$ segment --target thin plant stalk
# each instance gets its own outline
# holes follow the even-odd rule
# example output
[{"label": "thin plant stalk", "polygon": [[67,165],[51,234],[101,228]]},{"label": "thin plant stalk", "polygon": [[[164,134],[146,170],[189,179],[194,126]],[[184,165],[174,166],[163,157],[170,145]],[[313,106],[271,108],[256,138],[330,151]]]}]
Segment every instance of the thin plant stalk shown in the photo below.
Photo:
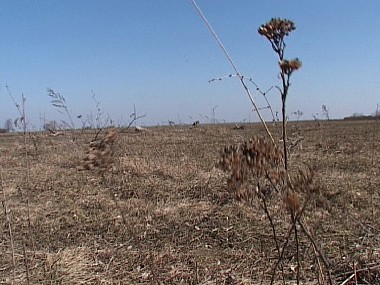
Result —
[{"label": "thin plant stalk", "polygon": [[285,241],[283,245],[280,253],[276,263],[272,271],[271,280],[270,285],[273,285],[276,273],[278,267],[281,263],[283,259],[284,254],[288,244],[289,243],[291,234],[292,234],[295,227],[295,224],[292,224],[291,228],[289,230],[285,239]]},{"label": "thin plant stalk", "polygon": [[[71,114],[68,107],[65,99],[64,96],[57,92],[54,92],[54,90],[50,88],[48,88],[47,91],[48,92],[48,96],[52,98],[51,102],[52,106],[56,107],[59,112],[61,113],[65,113],[70,122],[71,123],[64,122],[67,127],[67,125],[73,130],[75,129],[75,125],[71,116]],[[64,112],[63,112],[60,110],[64,110]]]},{"label": "thin plant stalk", "polygon": [[[263,204],[263,208],[266,215],[269,221],[272,231],[273,238],[275,242],[277,253],[278,251],[278,257],[279,259],[281,255],[281,251],[279,245],[275,227],[266,202],[265,197],[261,197]],[[283,284],[285,285],[285,276],[282,264],[280,264],[280,269],[282,274]]]},{"label": "thin plant stalk", "polygon": [[[286,99],[288,94],[288,90],[290,83],[290,76],[286,77],[283,71],[281,71],[280,76],[281,76],[282,88],[280,91],[281,92],[282,108],[282,136],[283,140],[284,158],[284,165],[286,170],[287,170],[288,164],[288,158],[287,143],[286,114]],[[284,50],[280,49],[278,53],[278,55],[281,62],[283,59],[284,54]]]},{"label": "thin plant stalk", "polygon": [[296,273],[297,285],[301,284],[300,283],[300,261],[299,244],[298,234],[297,225],[296,215],[295,213],[291,213],[292,221],[294,224],[294,233],[296,248],[296,254],[297,266]]},{"label": "thin plant stalk", "polygon": [[284,41],[285,37],[289,35],[294,29],[295,31],[295,26],[293,22],[289,20],[277,18],[272,18],[269,22],[261,26],[258,30],[259,34],[266,37],[271,44],[272,48],[278,56],[279,60],[280,71],[280,75],[282,86],[281,88],[277,86],[275,87],[281,92],[282,110],[282,133],[284,156],[284,166],[286,171],[288,168],[287,140],[286,121],[286,101],[290,84],[290,78],[293,72],[301,67],[301,63],[298,58],[291,60],[285,60],[284,55],[286,46]]},{"label": "thin plant stalk", "polygon": [[244,78],[239,71],[236,65],[227,51],[223,44],[203,13],[200,8],[197,4],[195,0],[190,0],[205,24],[212,35],[217,42],[219,46],[222,50],[224,54],[235,71],[238,78],[250,101],[254,108],[254,109],[272,142],[274,142],[273,136],[272,135],[267,126],[265,121],[262,116],[252,96],[248,87],[244,82]]},{"label": "thin plant stalk", "polygon": [[309,200],[308,198],[304,203],[301,209],[294,214],[294,218],[292,218],[292,224],[289,230],[285,239],[285,241],[282,247],[281,252],[275,266],[272,271],[271,282],[270,284],[272,285],[274,281],[276,272],[278,267],[281,263],[286,249],[290,240],[290,237],[293,232],[293,230],[296,230],[296,224],[297,222],[303,214],[306,209],[307,204],[308,206]]},{"label": "thin plant stalk", "polygon": [[374,161],[375,153],[374,155],[375,147],[375,135],[377,130],[376,130],[379,119],[379,104],[377,104],[375,116],[375,121],[373,129],[372,138],[372,150],[371,165],[374,166]]},{"label": "thin plant stalk", "polygon": [[30,176],[29,169],[29,161],[27,147],[27,134],[26,136],[27,128],[27,124],[25,106],[26,99],[23,94],[22,97],[22,107],[23,127],[24,149],[25,160],[26,178],[26,188],[27,196],[26,194],[27,206],[27,211],[28,223],[29,229],[31,226],[30,208],[29,189]]},{"label": "thin plant stalk", "polygon": [[134,104],[134,110],[132,114],[130,116],[131,120],[128,125],[125,129],[126,130],[130,128],[132,124],[136,122],[138,120],[142,118],[146,117],[146,114],[141,115],[137,115],[136,107]]},{"label": "thin plant stalk", "polygon": [[302,222],[299,218],[298,223],[310,241],[312,243],[313,247],[318,254],[322,261],[328,273],[329,283],[331,285],[333,284],[331,272],[329,263],[321,248],[319,248],[314,239],[307,229],[303,222]]},{"label": "thin plant stalk", "polygon": [[12,100],[16,107],[21,117],[16,119],[15,124],[19,121],[23,122],[22,123],[23,135],[23,143],[25,159],[26,184],[25,189],[26,187],[27,213],[28,223],[29,229],[31,226],[30,210],[29,191],[29,184],[30,180],[29,167],[29,161],[27,147],[27,126],[26,111],[25,105],[26,99],[22,93],[22,106],[21,106],[17,103],[9,89],[8,85],[6,85],[6,87],[8,94]]},{"label": "thin plant stalk", "polygon": [[[262,91],[258,85],[254,82],[252,78],[248,78],[244,76],[242,76],[244,80],[248,80],[249,81],[255,86],[256,90],[257,91],[263,96],[267,104],[267,106],[262,107],[258,108],[258,110],[267,109],[269,109],[271,114],[274,125],[277,127],[276,118],[271,105],[267,97],[266,96],[269,91],[274,87],[272,86],[264,92]],[[234,74],[230,74],[230,75],[217,78],[212,78],[214,79],[209,80],[209,82],[212,82],[217,80],[220,81],[226,78],[238,77],[238,75]]]}]

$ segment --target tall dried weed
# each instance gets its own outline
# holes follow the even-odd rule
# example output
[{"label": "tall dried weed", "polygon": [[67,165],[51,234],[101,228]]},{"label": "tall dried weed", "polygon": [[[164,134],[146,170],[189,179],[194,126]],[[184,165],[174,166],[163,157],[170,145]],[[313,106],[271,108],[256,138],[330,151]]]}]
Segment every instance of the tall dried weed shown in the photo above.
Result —
[{"label": "tall dried weed", "polygon": [[[295,237],[294,241],[294,245],[296,249],[295,256],[297,263],[297,285],[300,281],[300,276],[301,264],[299,236],[297,226],[299,225],[305,233],[316,249],[315,252],[316,257],[321,259],[325,265],[329,275],[330,283],[331,279],[328,262],[309,231],[307,230],[306,221],[302,218],[305,211],[313,199],[315,200],[321,192],[321,187],[311,167],[301,168],[296,171],[291,172],[285,168],[283,150],[270,140],[260,137],[254,137],[248,141],[235,145],[225,147],[221,153],[221,158],[216,165],[228,174],[227,184],[230,191],[235,194],[236,200],[241,200],[252,206],[256,200],[265,213],[272,231],[272,237],[275,244],[278,255],[277,262],[273,268],[272,277],[272,285],[276,275],[276,271],[279,265],[281,270],[283,280],[285,280],[284,270],[282,265],[284,256],[285,249],[293,248],[289,242],[292,231]],[[281,248],[277,233],[280,229],[276,224],[285,225],[286,217],[289,217],[290,226],[285,242]],[[283,215],[279,210],[282,208],[285,211]],[[280,224],[273,221],[278,219]]]},{"label": "tall dried weed", "polygon": [[299,201],[308,202],[313,194],[319,194],[321,189],[313,171],[310,167],[302,168],[291,174],[285,170],[283,162],[283,150],[270,140],[262,137],[254,137],[247,141],[239,144],[225,147],[221,153],[221,157],[217,164],[219,168],[228,174],[227,184],[229,190],[233,192],[237,200],[242,200],[246,202],[251,202],[252,197],[258,194],[260,198],[265,198],[271,196],[274,192],[280,195],[287,206],[295,210],[299,209]]}]

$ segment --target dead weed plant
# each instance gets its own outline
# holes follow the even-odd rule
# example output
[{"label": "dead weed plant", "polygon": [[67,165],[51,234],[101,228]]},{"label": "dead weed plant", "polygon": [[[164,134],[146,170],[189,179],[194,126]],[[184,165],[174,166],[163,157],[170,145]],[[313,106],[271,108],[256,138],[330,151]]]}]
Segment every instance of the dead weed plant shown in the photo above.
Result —
[{"label": "dead weed plant", "polygon": [[114,163],[114,142],[116,141],[118,133],[116,129],[113,128],[108,130],[104,138],[97,140],[91,142],[89,150],[79,166],[76,168],[79,170],[96,170],[99,172],[104,172],[108,170],[112,170]]},{"label": "dead weed plant", "polygon": [[[328,262],[322,251],[318,247],[307,226],[303,215],[306,209],[321,193],[321,187],[311,167],[301,168],[292,173],[285,169],[283,152],[275,143],[262,137],[255,137],[247,141],[236,145],[232,145],[224,148],[221,154],[221,158],[216,165],[228,174],[227,184],[230,191],[234,194],[236,199],[243,201],[251,205],[256,201],[259,201],[260,206],[264,211],[269,222],[272,232],[272,237],[275,244],[278,255],[277,262],[273,268],[271,285],[275,278],[277,268],[280,266],[283,281],[285,282],[285,277],[283,267],[282,267],[285,249],[295,248],[294,256],[297,262],[296,268],[297,280],[298,285],[300,281],[301,260],[300,253],[299,231],[303,231],[312,244],[315,250],[315,256],[318,260],[321,259],[325,266],[331,283],[331,279]],[[274,220],[277,218],[284,223],[286,215],[290,217],[290,228],[283,244],[281,248],[278,236],[278,228]],[[291,233],[294,233],[294,244],[289,244]],[[319,267],[318,277],[323,278],[322,269]],[[288,215],[281,213],[280,208],[285,210]]]}]

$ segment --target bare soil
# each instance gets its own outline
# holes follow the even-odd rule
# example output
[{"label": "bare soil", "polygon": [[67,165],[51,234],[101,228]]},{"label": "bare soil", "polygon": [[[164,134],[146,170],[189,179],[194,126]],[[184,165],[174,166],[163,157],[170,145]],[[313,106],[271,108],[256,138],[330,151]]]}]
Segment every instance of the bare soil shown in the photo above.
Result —
[{"label": "bare soil", "polygon": [[[243,130],[234,130],[232,125],[201,125],[195,128],[184,126],[150,128],[146,131],[138,133],[131,130],[120,132],[115,143],[114,165],[111,171],[104,173],[77,170],[96,132],[92,131],[68,133],[62,136],[52,137],[45,133],[32,133],[27,135],[26,150],[22,134],[0,134],[1,198],[2,202],[0,248],[0,284],[261,284],[269,284],[273,268],[278,256],[268,221],[261,207],[236,201],[227,188],[226,174],[214,167],[224,146],[246,140],[253,136],[266,135],[259,124],[247,124]],[[289,122],[289,136],[291,142],[302,136],[303,140],[291,149],[290,168],[305,164],[313,168],[323,188],[323,198],[312,206],[305,217],[312,233],[328,260],[334,284],[380,284],[380,163],[380,123],[376,121]],[[329,283],[325,272],[325,281],[318,280],[319,267],[310,241],[301,233],[301,284]],[[296,284],[295,250],[290,247],[285,252],[282,263],[286,284]],[[290,225],[282,210],[272,212],[279,240],[284,241]],[[282,283],[280,270],[275,277],[275,283]],[[273,135],[279,133],[272,126]]]}]

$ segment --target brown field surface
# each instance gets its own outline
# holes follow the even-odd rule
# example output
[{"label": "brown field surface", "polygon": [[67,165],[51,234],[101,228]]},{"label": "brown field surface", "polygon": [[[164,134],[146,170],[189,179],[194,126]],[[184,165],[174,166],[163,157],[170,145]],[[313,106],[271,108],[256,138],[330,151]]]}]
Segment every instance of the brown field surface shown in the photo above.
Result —
[{"label": "brown field surface", "polygon": [[[77,132],[73,141],[73,133],[53,137],[44,132],[27,134],[26,150],[22,134],[0,134],[1,192],[2,208],[0,212],[2,231],[0,238],[0,284],[109,284],[269,284],[272,270],[278,256],[268,221],[262,209],[255,202],[251,205],[237,201],[227,188],[227,174],[214,167],[224,146],[244,141],[253,136],[266,135],[260,124],[246,124],[244,130],[234,130],[232,125],[201,125],[195,128],[184,126],[148,128],[145,132],[137,133],[130,129],[119,133],[114,145],[114,166],[104,174],[93,170],[78,171],[77,167],[85,156],[96,131]],[[304,140],[290,151],[290,169],[307,164],[313,168],[323,190],[321,199],[309,207],[304,216],[314,237],[329,262],[332,278],[339,284],[380,284],[380,276],[380,123],[376,121],[289,122],[288,129],[290,140],[302,136]],[[318,267],[312,244],[300,230],[301,284],[318,284]],[[283,243],[291,223],[279,205],[270,205],[279,241]],[[295,284],[295,250],[290,246],[285,252],[282,264],[287,284]],[[280,270],[275,283],[282,284]],[[273,128],[274,135],[279,133]]]}]

